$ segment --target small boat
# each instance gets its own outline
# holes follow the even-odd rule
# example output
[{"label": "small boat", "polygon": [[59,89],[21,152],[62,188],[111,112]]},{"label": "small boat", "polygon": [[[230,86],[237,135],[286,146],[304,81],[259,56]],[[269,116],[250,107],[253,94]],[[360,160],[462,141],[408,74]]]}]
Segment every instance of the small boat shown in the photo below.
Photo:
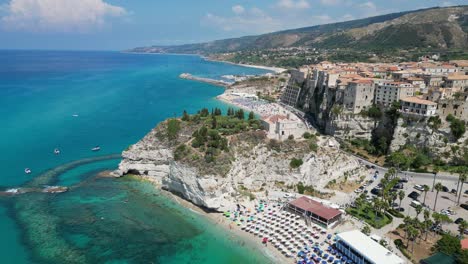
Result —
[{"label": "small boat", "polygon": [[27,174],[31,174],[32,173],[31,169],[27,168],[23,171]]},{"label": "small boat", "polygon": [[95,152],[100,151],[102,149],[98,146],[95,147],[91,149],[94,153]]},{"label": "small boat", "polygon": [[60,153],[60,150],[57,148],[54,149],[54,154],[57,155],[61,154]]},{"label": "small boat", "polygon": [[78,114],[74,114],[71,116],[75,117],[79,117],[79,115]]}]

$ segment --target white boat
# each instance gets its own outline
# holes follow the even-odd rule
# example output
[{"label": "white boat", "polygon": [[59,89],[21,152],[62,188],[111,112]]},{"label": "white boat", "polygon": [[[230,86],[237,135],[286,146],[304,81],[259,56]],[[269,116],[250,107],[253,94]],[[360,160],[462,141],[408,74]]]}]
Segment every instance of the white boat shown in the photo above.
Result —
[{"label": "white boat", "polygon": [[102,149],[98,146],[95,147],[91,149],[91,150],[95,152],[99,151]]},{"label": "white boat", "polygon": [[74,117],[78,117],[80,115],[76,114],[71,115]]},{"label": "white boat", "polygon": [[27,174],[31,174],[32,173],[31,169],[27,168],[25,168],[24,172]]},{"label": "white boat", "polygon": [[54,149],[54,154],[57,155],[61,154],[60,153],[60,150],[57,148]]}]

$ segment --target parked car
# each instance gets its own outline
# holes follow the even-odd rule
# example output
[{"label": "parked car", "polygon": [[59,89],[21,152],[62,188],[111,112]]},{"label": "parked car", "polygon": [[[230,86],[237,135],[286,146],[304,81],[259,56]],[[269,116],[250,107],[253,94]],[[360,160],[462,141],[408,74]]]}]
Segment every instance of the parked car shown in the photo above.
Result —
[{"label": "parked car", "polygon": [[455,224],[459,224],[463,221],[465,220],[462,218],[457,218],[454,222]]},{"label": "parked car", "polygon": [[406,183],[408,182],[408,178],[401,178],[400,177],[399,182]]},{"label": "parked car", "polygon": [[442,192],[449,192],[449,191],[448,187],[444,186],[442,188]]},{"label": "parked car", "polygon": [[364,190],[364,193],[367,194],[368,192],[368,190]]},{"label": "parked car", "polygon": [[419,206],[423,206],[422,205],[420,202],[413,200],[410,205],[415,208]]},{"label": "parked car", "polygon": [[455,189],[451,189],[450,193],[451,192],[453,194],[457,194],[457,190]]},{"label": "parked car", "polygon": [[415,189],[419,191],[424,191],[424,189],[422,185],[415,185],[414,188]]},{"label": "parked car", "polygon": [[403,183],[398,183],[392,188],[397,189],[403,189],[404,187]]},{"label": "parked car", "polygon": [[381,195],[381,190],[377,188],[373,188],[371,191],[371,195],[372,194],[379,196]]},{"label": "parked car", "polygon": [[353,192],[357,193],[361,193],[363,191],[361,189],[357,189]]},{"label": "parked car", "polygon": [[468,190],[465,190],[464,194],[468,194]]},{"label": "parked car", "polygon": [[404,212],[405,211],[404,208],[400,207],[395,209],[400,212]]},{"label": "parked car", "polygon": [[417,200],[420,195],[418,192],[415,191],[411,192],[408,196],[408,197],[414,199],[412,200]]},{"label": "parked car", "polygon": [[468,204],[462,204],[459,206],[466,210],[468,210]]}]

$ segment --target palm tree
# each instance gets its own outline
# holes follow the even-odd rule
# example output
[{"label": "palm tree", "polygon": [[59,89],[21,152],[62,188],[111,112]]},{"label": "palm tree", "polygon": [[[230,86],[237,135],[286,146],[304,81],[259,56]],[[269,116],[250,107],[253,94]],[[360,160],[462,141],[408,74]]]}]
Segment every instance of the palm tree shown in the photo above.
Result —
[{"label": "palm tree", "polygon": [[431,188],[427,185],[423,185],[423,190],[425,194],[424,193],[424,198],[423,203],[425,206],[425,202],[427,193],[430,189]]},{"label": "palm tree", "polygon": [[434,203],[434,207],[433,210],[436,211],[436,206],[439,192],[443,189],[443,187],[442,183],[438,182],[435,186],[436,192],[436,198]]},{"label": "palm tree", "polygon": [[463,185],[465,181],[466,181],[468,176],[468,172],[465,170],[464,172],[460,173],[459,177],[459,181],[461,181],[461,186],[457,202],[458,205],[460,202],[460,198],[463,191]]},{"label": "palm tree", "polygon": [[404,199],[405,195],[405,192],[402,190],[401,189],[398,193],[398,197],[400,201],[399,207],[401,208],[401,204],[403,199]]},{"label": "palm tree", "polygon": [[370,235],[371,231],[370,227],[368,225],[364,225],[364,226],[361,231],[363,233],[367,235],[368,236]]},{"label": "palm tree", "polygon": [[412,242],[412,247],[411,252],[413,252],[414,248],[414,244],[415,240],[417,237],[419,233],[418,229],[417,229],[414,227],[410,225],[408,229],[408,244],[410,239]]},{"label": "palm tree", "polygon": [[422,205],[418,205],[418,207],[417,205],[415,209],[416,211],[416,218],[417,220],[420,213],[421,213],[423,208]]},{"label": "palm tree", "polygon": [[397,173],[396,169],[393,167],[389,169],[387,173],[390,175],[390,179],[392,179],[396,177]]},{"label": "palm tree", "polygon": [[465,231],[468,227],[468,221],[467,223],[464,219],[458,226],[458,230],[460,233],[460,235],[463,239],[463,235]]},{"label": "palm tree", "polygon": [[433,223],[430,219],[428,219],[424,221],[423,224],[425,235],[425,239],[427,242],[427,238],[429,231],[430,227],[434,224]]}]

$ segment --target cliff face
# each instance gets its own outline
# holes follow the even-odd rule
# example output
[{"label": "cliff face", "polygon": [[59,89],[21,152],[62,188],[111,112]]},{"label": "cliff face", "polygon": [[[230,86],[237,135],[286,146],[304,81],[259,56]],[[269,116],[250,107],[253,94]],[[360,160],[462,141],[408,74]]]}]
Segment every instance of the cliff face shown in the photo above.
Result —
[{"label": "cliff face", "polygon": [[[346,174],[349,180],[357,179],[366,173],[364,168],[352,157],[342,153],[337,149],[338,143],[332,139],[323,137],[317,141],[318,148],[315,152],[310,150],[309,141],[303,140],[281,142],[269,141],[263,136],[263,132],[245,132],[229,137],[229,143],[231,159],[227,166],[227,173],[210,173],[205,167],[215,166],[198,160],[194,161],[189,159],[179,160],[174,159],[174,152],[177,144],[169,144],[167,140],[159,138],[161,125],[152,131],[142,140],[123,152],[123,159],[116,174],[120,176],[127,174],[133,174],[140,175],[157,183],[164,189],[176,193],[195,204],[211,210],[221,211],[239,201],[248,199],[253,196],[261,197],[276,190],[296,191],[295,185],[300,182],[307,186],[313,186],[315,190],[321,191],[328,182]],[[299,168],[291,169],[290,163],[293,158],[302,159],[303,163]],[[179,142],[188,142],[187,138],[183,139],[179,138]]]}]

